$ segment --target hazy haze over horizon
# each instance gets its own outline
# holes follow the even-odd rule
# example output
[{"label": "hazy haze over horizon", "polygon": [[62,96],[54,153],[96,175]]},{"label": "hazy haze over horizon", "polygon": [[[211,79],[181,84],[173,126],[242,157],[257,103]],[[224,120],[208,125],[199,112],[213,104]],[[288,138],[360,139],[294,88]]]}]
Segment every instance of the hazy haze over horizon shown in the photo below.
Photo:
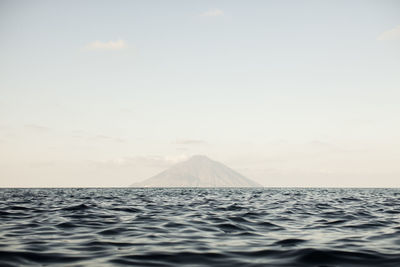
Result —
[{"label": "hazy haze over horizon", "polygon": [[264,186],[400,187],[400,1],[111,1],[0,1],[0,187],[125,186],[144,180],[195,154],[202,154],[221,162]]}]

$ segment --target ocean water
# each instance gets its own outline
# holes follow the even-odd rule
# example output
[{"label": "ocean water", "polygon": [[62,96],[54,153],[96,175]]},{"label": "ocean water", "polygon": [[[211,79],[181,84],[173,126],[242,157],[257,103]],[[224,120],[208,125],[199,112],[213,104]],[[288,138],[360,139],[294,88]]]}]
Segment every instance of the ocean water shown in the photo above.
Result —
[{"label": "ocean water", "polygon": [[0,266],[46,265],[51,266],[109,266],[122,265],[145,266],[400,266],[400,189],[203,189],[147,189],[120,188],[116,189],[0,189]]}]

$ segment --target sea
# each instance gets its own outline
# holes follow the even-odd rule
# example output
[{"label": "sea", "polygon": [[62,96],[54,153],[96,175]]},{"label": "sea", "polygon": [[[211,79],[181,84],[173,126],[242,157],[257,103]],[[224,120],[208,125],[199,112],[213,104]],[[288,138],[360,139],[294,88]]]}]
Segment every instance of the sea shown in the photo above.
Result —
[{"label": "sea", "polygon": [[50,189],[0,189],[0,266],[120,266],[124,265],[141,266],[292,266],[400,266],[400,189],[310,188],[226,188],[222,189],[200,188],[56,188]]}]

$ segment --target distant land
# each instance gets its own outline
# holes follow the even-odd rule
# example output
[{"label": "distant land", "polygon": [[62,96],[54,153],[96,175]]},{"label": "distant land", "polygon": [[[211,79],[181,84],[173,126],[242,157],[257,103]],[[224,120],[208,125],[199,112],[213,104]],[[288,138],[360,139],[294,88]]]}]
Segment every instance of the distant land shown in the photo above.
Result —
[{"label": "distant land", "polygon": [[245,177],[239,173],[226,166],[203,155],[196,155],[185,161],[174,165],[168,169],[160,173],[141,182],[135,183],[130,186],[134,187],[261,187],[263,186]]}]

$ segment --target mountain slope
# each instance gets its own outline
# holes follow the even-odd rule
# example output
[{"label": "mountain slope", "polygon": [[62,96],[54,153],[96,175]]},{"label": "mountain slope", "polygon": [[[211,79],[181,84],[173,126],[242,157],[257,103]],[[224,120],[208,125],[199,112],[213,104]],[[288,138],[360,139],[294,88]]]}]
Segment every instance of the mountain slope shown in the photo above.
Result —
[{"label": "mountain slope", "polygon": [[134,187],[261,187],[261,185],[247,178],[226,166],[218,162],[212,160],[205,156],[196,155],[192,157],[187,161],[176,164],[170,168],[152,177],[145,180],[145,181],[133,184]]}]

